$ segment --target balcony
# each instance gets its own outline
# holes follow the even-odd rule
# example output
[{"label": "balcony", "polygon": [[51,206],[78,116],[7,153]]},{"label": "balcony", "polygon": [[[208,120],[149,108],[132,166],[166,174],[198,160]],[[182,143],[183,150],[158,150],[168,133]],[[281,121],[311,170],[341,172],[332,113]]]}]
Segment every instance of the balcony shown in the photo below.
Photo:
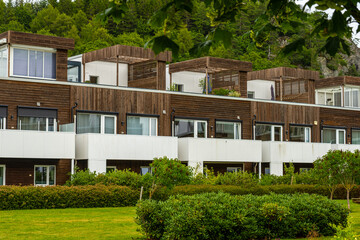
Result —
[{"label": "balcony", "polygon": [[261,162],[262,152],[262,145],[261,141],[249,140],[218,139],[214,138],[179,138],[179,160],[188,162],[188,165],[193,167],[202,166],[204,162],[250,162]]},{"label": "balcony", "polygon": [[166,156],[170,158],[178,158],[178,139],[174,137],[155,136],[157,137],[149,136],[127,135],[97,134],[88,133],[86,134],[76,134],[76,160],[87,159],[88,161],[88,167],[91,171],[104,172],[106,171],[106,160],[152,160],[156,157],[161,157]]},{"label": "balcony", "polygon": [[0,130],[0,158],[24,158],[47,159],[75,159],[75,133],[54,132],[34,131],[10,130]]}]

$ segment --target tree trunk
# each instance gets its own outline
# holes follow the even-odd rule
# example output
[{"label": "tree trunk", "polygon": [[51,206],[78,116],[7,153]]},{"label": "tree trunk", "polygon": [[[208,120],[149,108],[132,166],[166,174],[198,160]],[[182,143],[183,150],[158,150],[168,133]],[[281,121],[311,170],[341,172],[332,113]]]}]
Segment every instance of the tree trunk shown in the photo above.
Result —
[{"label": "tree trunk", "polygon": [[350,211],[350,198],[349,200],[350,196],[350,189],[346,189],[347,193],[347,200],[348,208]]},{"label": "tree trunk", "polygon": [[335,191],[335,188],[331,188],[331,191],[330,200],[333,200],[333,196]]}]

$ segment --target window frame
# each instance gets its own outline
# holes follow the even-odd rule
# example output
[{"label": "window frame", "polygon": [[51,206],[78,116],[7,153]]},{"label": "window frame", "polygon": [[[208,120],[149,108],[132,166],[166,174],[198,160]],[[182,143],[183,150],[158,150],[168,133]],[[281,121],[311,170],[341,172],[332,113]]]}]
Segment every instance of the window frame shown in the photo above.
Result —
[{"label": "window frame", "polygon": [[200,118],[192,118],[182,117],[178,116],[180,117],[174,117],[174,120],[172,122],[172,132],[173,130],[172,136],[177,137],[179,136],[175,136],[175,122],[176,120],[180,120],[193,121],[194,125],[194,133],[193,138],[198,138],[198,128],[197,123],[201,123],[201,122],[205,123],[205,130],[204,137],[205,139],[208,138],[208,119]]},{"label": "window frame", "polygon": [[[36,79],[51,80],[53,81],[57,79],[56,73],[56,69],[57,65],[56,58],[57,53],[56,49],[39,47],[27,46],[14,44],[10,46],[10,74],[8,74],[12,77],[16,77],[27,78]],[[43,54],[43,70],[42,75],[43,77],[30,76],[29,73],[29,61],[30,56],[29,51],[42,52]],[[27,76],[23,75],[18,75],[14,74],[14,49],[26,50],[27,52],[28,61],[27,66]],[[55,78],[46,78],[45,75],[45,52],[50,53],[54,53],[55,55]]]},{"label": "window frame", "polygon": [[[236,166],[227,167],[226,170],[227,173],[231,172],[232,173],[238,173],[240,168],[242,170],[239,172],[243,172],[245,171],[244,168],[244,164],[242,163],[243,164],[238,164],[242,166],[241,167],[239,166],[236,167]],[[233,169],[236,171],[228,171],[232,169]]]},{"label": "window frame", "polygon": [[117,167],[115,166],[106,166],[106,173],[116,171],[117,169]]},{"label": "window frame", "polygon": [[[247,91],[247,98],[254,99],[255,99],[255,91]],[[252,93],[252,97],[249,97],[249,95],[251,95]]]},{"label": "window frame", "polygon": [[[130,135],[145,136],[157,136],[160,134],[158,133],[159,127],[159,115],[145,114],[139,114],[127,113],[126,116],[126,134]],[[148,135],[142,135],[132,134],[128,134],[128,117],[135,117],[144,118],[148,118],[149,130]],[[155,123],[156,128],[155,130],[156,134],[157,135],[151,135],[152,129],[151,120],[154,120],[155,118],[156,124]]]},{"label": "window frame", "polygon": [[[237,120],[221,119],[215,119],[215,138],[218,138],[216,137],[217,131],[216,132],[217,127],[217,123],[220,122],[227,123],[231,123],[235,124],[233,126],[234,140],[241,140],[242,138],[242,130],[243,132],[242,125],[242,120]],[[235,125],[238,125],[238,134],[239,138],[235,138],[236,134],[236,129]],[[219,139],[221,139],[220,137]]]},{"label": "window frame", "polygon": [[[81,114],[91,114],[100,115],[100,133],[92,133],[95,134],[104,134],[113,135],[117,134],[117,127],[118,113],[116,112],[109,112],[95,111],[77,110],[76,113],[75,124],[76,134],[90,134],[88,133],[78,133],[78,115]],[[113,117],[114,119],[114,132],[113,134],[109,133],[105,133],[105,117]]]},{"label": "window frame", "polygon": [[[254,139],[252,140],[256,140],[256,126],[257,124],[262,125],[267,125],[271,126],[271,142],[283,142],[284,140],[284,124],[282,123],[263,122],[255,122],[253,132]],[[275,127],[280,127],[281,131],[280,136],[280,141],[275,141]]]},{"label": "window frame", "polygon": [[[347,142],[347,132],[346,128],[342,127],[325,126],[323,126],[321,130],[321,143],[324,143],[324,130],[328,129],[329,130],[335,130],[336,132],[336,143],[329,143],[332,144],[346,144]],[[340,137],[339,133],[342,132],[344,132],[344,143],[339,143],[339,135]]]},{"label": "window frame", "polygon": [[[304,143],[311,143],[312,141],[312,125],[298,124],[289,124],[289,141],[293,142],[291,139],[291,133],[290,128],[293,127],[304,127],[305,129],[305,133],[304,131],[305,136],[305,140]],[[306,141],[306,137],[308,137],[309,141]],[[310,130],[309,131],[307,134],[306,129]],[[297,141],[293,141],[295,142]]]},{"label": "window frame", "polygon": [[360,143],[356,144],[357,143],[353,143],[353,131],[355,131],[360,132],[360,128],[352,128],[350,129],[351,131],[351,144],[358,145],[360,145]]},{"label": "window frame", "polygon": [[45,131],[41,131],[40,128],[40,123],[38,120],[37,124],[38,122],[38,129],[36,130],[32,130],[22,129],[22,126],[20,117],[29,117],[27,116],[18,116],[18,129],[24,131],[33,131],[50,132],[56,132],[57,130],[57,120],[56,118],[52,118],[54,119],[54,129],[53,131],[49,131],[49,117],[32,117],[35,118],[45,118],[45,121],[46,127]]},{"label": "window frame", "polygon": [[8,77],[9,75],[8,69],[9,61],[9,49],[7,45],[3,46],[1,46],[0,49],[0,58],[2,58],[2,53],[4,49],[5,51],[3,52],[7,52],[6,67],[5,65],[6,69],[4,78],[5,77]]},{"label": "window frame", "polygon": [[[152,175],[152,167],[148,166],[140,166],[140,175],[144,176],[145,175],[148,173],[151,175]],[[143,168],[147,168],[148,170],[149,171],[145,174],[142,174],[142,170]]]},{"label": "window frame", "polygon": [[0,164],[0,168],[1,166],[3,169],[3,184],[1,185],[0,186],[5,186],[6,184],[6,165],[4,164]]},{"label": "window frame", "polygon": [[[34,186],[56,186],[56,165],[34,165]],[[36,167],[46,167],[47,169],[46,184],[36,184]],[[49,184],[50,180],[50,167],[54,167],[54,184],[52,185]]]}]

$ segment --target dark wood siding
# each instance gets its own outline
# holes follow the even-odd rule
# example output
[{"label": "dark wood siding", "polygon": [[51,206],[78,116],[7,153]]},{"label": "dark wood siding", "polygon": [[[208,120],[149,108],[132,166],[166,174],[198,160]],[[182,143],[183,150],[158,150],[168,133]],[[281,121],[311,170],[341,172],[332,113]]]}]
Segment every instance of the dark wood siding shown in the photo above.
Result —
[{"label": "dark wood siding", "polygon": [[[320,127],[319,129],[320,121],[320,115],[318,107],[305,106],[282,104],[270,103],[256,102],[252,102],[251,107],[252,111],[252,115],[256,115],[256,122],[265,122],[280,123],[284,124],[283,132],[284,134],[283,139],[284,141],[289,140],[289,135],[285,133],[289,132],[289,124],[303,124],[312,125],[312,142],[320,141]],[[314,125],[316,121],[317,125]]]},{"label": "dark wood siding", "polygon": [[68,123],[70,122],[70,107],[69,103],[70,97],[70,90],[69,86],[63,85],[59,85],[40,83],[22,82],[14,81],[0,80],[0,105],[8,105],[8,109],[7,126],[8,129],[17,129],[17,106],[26,106],[37,107],[37,103],[40,102],[40,106],[43,107],[55,108],[58,109],[58,125]]},{"label": "dark wood siding", "polygon": [[343,76],[339,77],[329,78],[317,80],[315,82],[315,88],[317,89],[331,87],[336,86],[340,86],[344,84],[345,83],[344,78]]},{"label": "dark wood siding", "polygon": [[4,164],[6,167],[6,185],[34,185],[34,165],[56,165],[56,185],[63,185],[69,178],[69,174],[71,171],[71,160],[52,160],[44,159],[40,160],[30,159],[0,159],[0,164]]},{"label": "dark wood siding", "polygon": [[[141,114],[148,114],[159,115],[158,123],[159,125],[159,130],[158,134],[167,136],[170,135],[170,95],[161,93],[129,91],[111,89],[99,88],[85,87],[71,86],[71,103],[78,102],[77,110],[102,111],[115,112],[119,113],[117,127],[118,133],[126,133],[126,113]],[[120,122],[124,122],[123,126]],[[165,115],[163,112],[165,109]]]},{"label": "dark wood siding", "polygon": [[171,109],[175,109],[175,116],[189,117],[200,118],[209,118],[208,127],[208,137],[215,136],[215,119],[239,120],[237,117],[239,116],[240,120],[242,120],[242,135],[244,139],[250,139],[251,135],[251,121],[250,102],[246,101],[239,101],[228,99],[219,99],[202,97],[179,95],[171,95]]},{"label": "dark wood siding", "polygon": [[67,81],[67,58],[68,54],[67,50],[64,50],[58,49],[56,53],[56,79],[59,81]]}]

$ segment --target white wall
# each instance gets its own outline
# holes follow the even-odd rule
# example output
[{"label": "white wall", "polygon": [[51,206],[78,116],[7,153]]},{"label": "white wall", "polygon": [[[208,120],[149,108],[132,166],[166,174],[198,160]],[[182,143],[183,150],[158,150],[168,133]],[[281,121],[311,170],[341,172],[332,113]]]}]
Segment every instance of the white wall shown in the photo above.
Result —
[{"label": "white wall", "polygon": [[271,100],[271,86],[273,86],[274,92],[274,98],[275,96],[275,83],[274,81],[260,80],[252,80],[247,82],[247,91],[251,91],[255,92],[255,98],[260,99],[264,99]]},{"label": "white wall", "polygon": [[[185,72],[181,72],[175,73],[172,74],[172,83],[175,84],[183,84],[184,86],[184,92],[201,93],[202,93],[203,88],[199,87],[200,80],[205,78],[205,73],[190,72],[186,71]],[[166,72],[166,89],[169,90],[170,88],[170,78],[169,69],[167,65]]]},{"label": "white wall", "polygon": [[0,130],[0,158],[25,158],[48,159],[75,159],[75,133],[55,132],[34,131],[8,130]]},{"label": "white wall", "polygon": [[117,160],[152,160],[156,157],[161,157],[166,156],[170,158],[178,158],[178,142],[176,137],[169,137],[159,136],[155,137],[149,136],[127,135],[91,134],[78,134],[76,137],[76,159],[88,159],[88,167],[91,171],[102,172],[106,171],[106,159]]},{"label": "white wall", "polygon": [[[85,64],[85,81],[89,81],[91,76],[98,76],[98,84],[111,85],[116,86],[116,63],[111,62],[97,61],[92,62]],[[119,63],[119,86],[123,86],[128,87],[128,64]],[[67,59],[70,61],[82,62],[82,55],[76,55]],[[81,68],[81,82],[83,82],[83,65]]]}]

